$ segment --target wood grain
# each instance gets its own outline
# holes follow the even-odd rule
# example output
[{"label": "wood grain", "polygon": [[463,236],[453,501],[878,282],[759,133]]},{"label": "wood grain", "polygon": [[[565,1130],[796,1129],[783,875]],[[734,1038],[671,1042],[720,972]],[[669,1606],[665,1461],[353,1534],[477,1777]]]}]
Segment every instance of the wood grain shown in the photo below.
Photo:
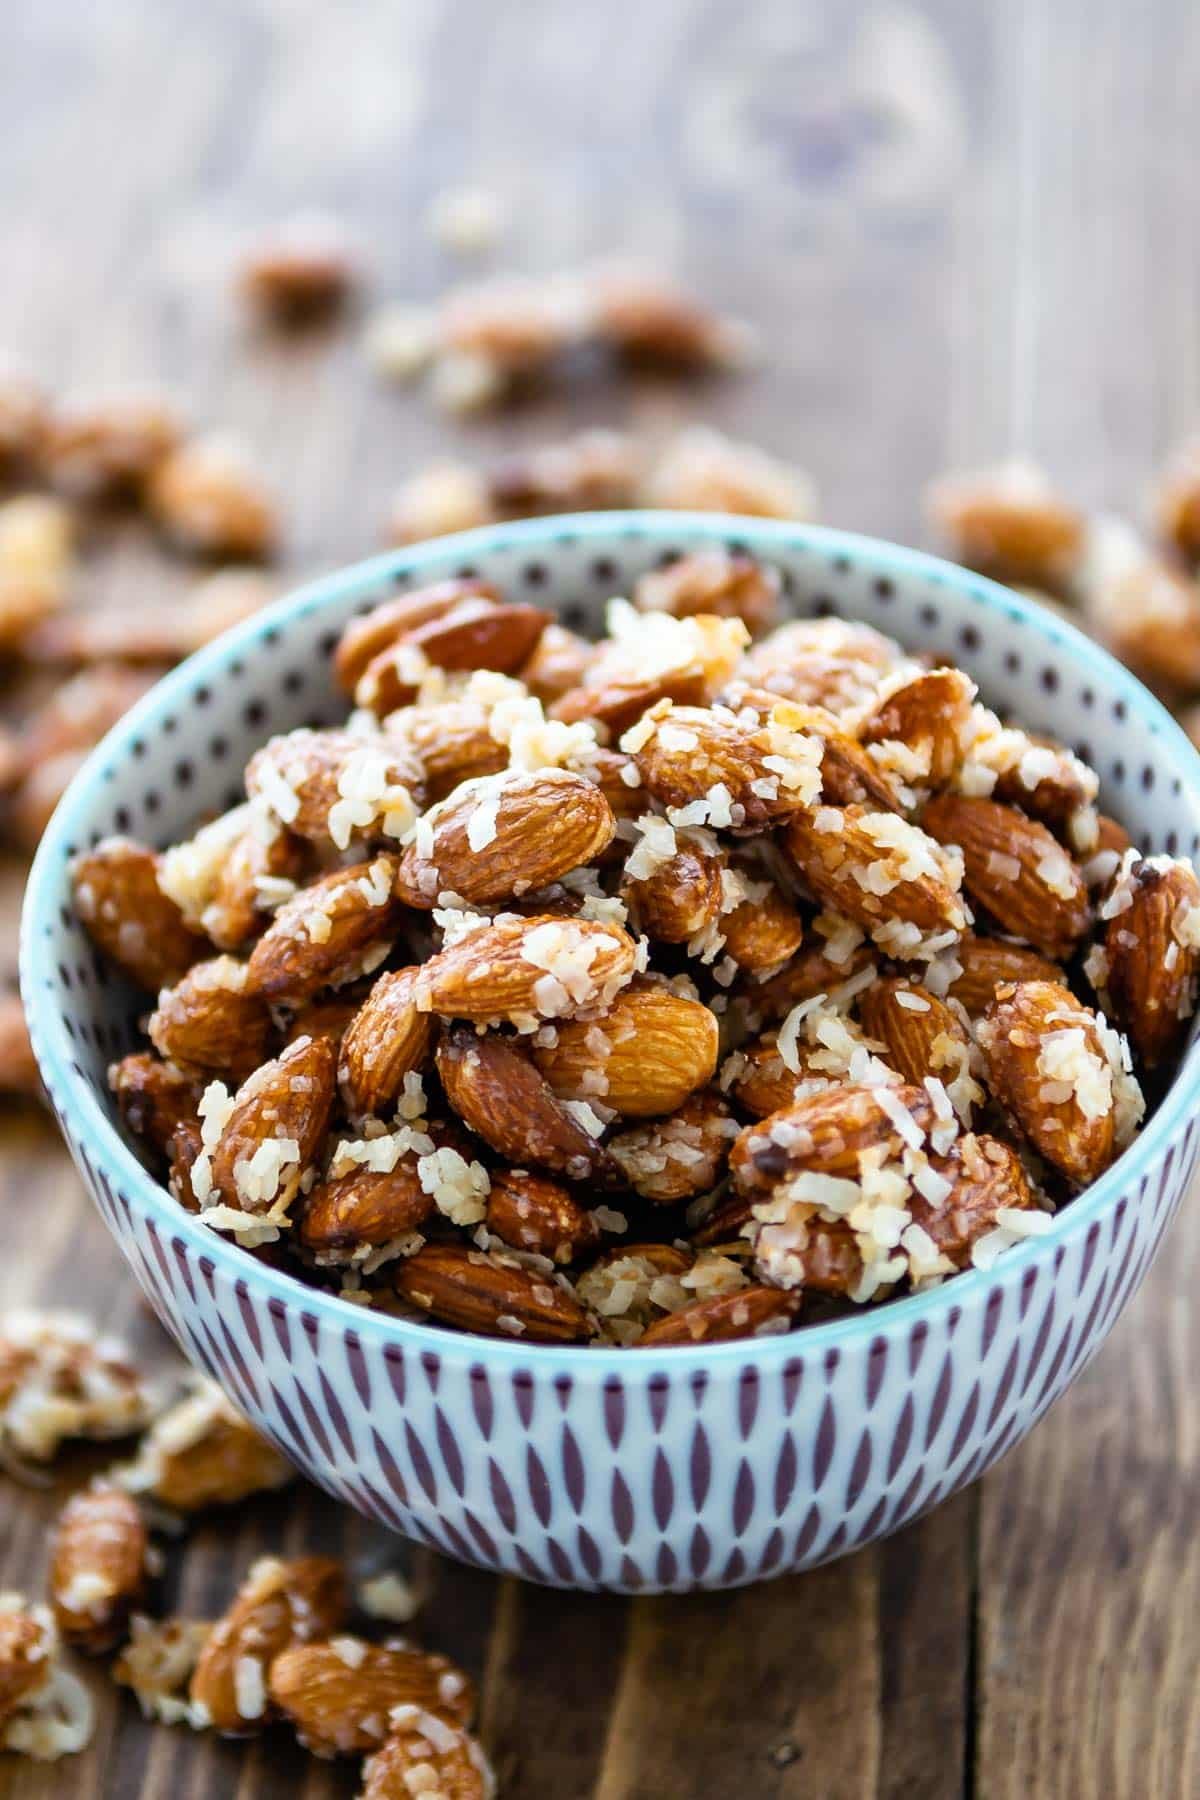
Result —
[{"label": "wood grain", "polygon": [[[629,422],[650,435],[697,414],[797,459],[814,471],[831,521],[914,541],[920,482],[942,464],[1035,451],[1090,505],[1129,505],[1165,446],[1194,423],[1200,377],[1195,161],[1200,15],[1183,0],[1153,0],[1133,15],[1119,0],[855,0],[827,9],[685,0],[603,7],[565,0],[513,10],[473,0],[365,0],[350,13],[306,0],[114,0],[91,10],[9,0],[0,64],[1,340],[61,390],[166,383],[199,423],[232,427],[246,439],[286,503],[285,580],[373,550],[393,483],[433,453],[490,454],[589,421]],[[545,1593],[398,1548],[308,1490],[207,1520],[172,1557],[165,1599],[199,1615],[219,1608],[254,1555],[283,1547],[329,1548],[372,1570],[402,1554],[426,1600],[421,1630],[484,1681],[483,1729],[505,1784],[521,1800],[1020,1796],[1166,1800],[1200,1790],[1198,1470],[1200,1327],[1191,1308],[1200,1228],[1185,1216],[1139,1301],[1054,1416],[975,1491],[858,1558],[746,1593],[630,1602]],[[620,249],[663,260],[761,328],[770,362],[761,375],[688,388],[664,381],[584,381],[499,419],[454,426],[369,374],[354,323],[339,332],[278,341],[248,329],[227,296],[236,234],[302,205],[338,211],[369,253],[375,293],[429,298],[458,274],[423,227],[430,196],[461,179],[494,185],[513,210],[504,260],[540,272]],[[46,1124],[26,1109],[0,1117],[0,1304],[81,1304],[156,1358],[166,1350]],[[280,1732],[249,1746],[148,1727],[98,1672],[99,1733],[68,1771],[0,1761],[0,1794],[162,1800],[351,1795],[354,1773],[311,1763]],[[193,577],[128,520],[90,525],[82,597],[87,605],[169,606]],[[38,1587],[53,1507],[97,1459],[69,1459],[48,1492],[2,1487],[0,1586]],[[20,870],[0,869],[0,915],[11,934]]]}]

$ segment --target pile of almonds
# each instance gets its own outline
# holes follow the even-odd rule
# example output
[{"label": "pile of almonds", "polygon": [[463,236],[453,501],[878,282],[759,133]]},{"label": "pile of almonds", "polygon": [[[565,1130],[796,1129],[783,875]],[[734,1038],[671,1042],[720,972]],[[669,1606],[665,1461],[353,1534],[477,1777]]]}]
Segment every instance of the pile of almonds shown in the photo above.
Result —
[{"label": "pile of almonds", "polygon": [[996,718],[963,670],[914,659],[873,629],[832,619],[776,622],[779,576],[743,553],[712,548],[645,575],[595,644],[481,579],[456,579],[389,600],[347,627],[334,654],[335,676],[356,707],[344,727],[273,737],[248,763],[245,802],[165,853],[113,838],[76,862],[75,907],[97,943],[155,1002],[141,1049],[110,1072],[120,1110],[183,1206],[251,1252],[363,1305],[473,1331],[544,1341],[658,1345],[782,1330],[981,1266],[1038,1231],[1128,1145],[1145,1111],[1140,1079],[1164,1083],[1195,1004],[1200,888],[1189,862],[1140,856],[1096,806],[1097,777],[1068,750]]},{"label": "pile of almonds", "polygon": [[[68,1663],[70,1650],[95,1658],[118,1651],[112,1676],[133,1691],[146,1717],[243,1738],[284,1723],[315,1756],[364,1758],[363,1800],[420,1795],[486,1800],[495,1788],[485,1757],[469,1730],[476,1699],[468,1677],[446,1659],[393,1636],[380,1641],[352,1629],[351,1585],[342,1564],[329,1557],[262,1558],[250,1568],[221,1619],[156,1618],[149,1610],[165,1558],[152,1536],[169,1525],[174,1540],[192,1518],[286,1485],[294,1472],[211,1384],[194,1379],[190,1393],[164,1407],[119,1343],[99,1337],[73,1314],[16,1314],[0,1323],[0,1443],[12,1467],[50,1461],[69,1440],[105,1440],[145,1430],[136,1455],[74,1493],[59,1515],[51,1543],[46,1603],[0,1594],[0,1747],[50,1761],[85,1748],[94,1727],[92,1698]],[[417,1604],[401,1577],[386,1573],[358,1585],[357,1610],[369,1620],[409,1620]]]}]

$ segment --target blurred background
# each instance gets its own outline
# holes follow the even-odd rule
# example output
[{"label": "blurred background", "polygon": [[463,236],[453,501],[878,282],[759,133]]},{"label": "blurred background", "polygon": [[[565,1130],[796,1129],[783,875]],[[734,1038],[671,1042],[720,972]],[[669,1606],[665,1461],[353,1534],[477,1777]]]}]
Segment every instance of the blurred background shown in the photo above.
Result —
[{"label": "blurred background", "polygon": [[[0,622],[6,841],[0,913],[11,1012],[0,1016],[0,1069],[12,1088],[34,1091],[12,992],[16,910],[28,853],[61,781],[144,682],[230,619],[302,578],[445,524],[577,499],[594,426],[621,494],[698,502],[697,487],[909,542],[955,543],[953,519],[931,524],[922,494],[934,476],[1033,457],[1078,526],[1113,512],[1149,532],[1141,550],[1177,630],[1147,673],[1181,707],[1200,689],[1200,599],[1165,522],[1160,475],[1200,416],[1200,222],[1194,200],[1200,72],[1200,13],[1182,0],[844,0],[444,3],[182,0],[7,0],[0,57],[0,444]],[[436,1643],[488,1677],[484,1734],[521,1796],[916,1795],[1180,1795],[1200,1791],[1194,1671],[1200,1579],[1196,1419],[1186,1397],[1200,1344],[1190,1307],[1200,1233],[1185,1220],[1121,1331],[1043,1430],[976,1489],[891,1543],[797,1582],[679,1605],[571,1602],[418,1558]],[[3,1303],[80,1302],[152,1351],[157,1337],[35,1104],[12,1102],[0,1122]],[[69,1773],[0,1766],[0,1793],[348,1795],[349,1779],[254,1748],[163,1740],[110,1694],[99,1744]],[[693,330],[683,357],[641,344],[593,328],[597,270],[619,258]],[[182,1591],[194,1611],[225,1601],[228,1563],[279,1545],[280,1519],[252,1508],[195,1539]],[[4,1484],[0,1584],[30,1585],[54,1499]],[[287,1503],[287,1544],[357,1545],[364,1530],[309,1494]],[[1053,596],[1113,631],[1073,574]],[[668,454],[694,426],[716,429],[682,466]],[[537,461],[528,453],[567,442],[575,457]]]}]

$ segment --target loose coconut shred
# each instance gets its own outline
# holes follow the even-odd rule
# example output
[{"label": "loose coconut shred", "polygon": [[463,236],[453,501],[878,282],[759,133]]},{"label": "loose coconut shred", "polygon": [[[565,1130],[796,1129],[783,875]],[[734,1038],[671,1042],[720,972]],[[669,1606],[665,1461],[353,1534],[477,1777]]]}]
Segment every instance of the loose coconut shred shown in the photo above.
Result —
[{"label": "loose coconut shred", "polygon": [[[106,953],[143,981],[152,946],[143,904],[124,917],[110,881],[114,857],[150,859],[168,926],[215,968],[178,988],[186,949],[163,974],[177,1064],[148,1055],[113,1070],[128,1124],[204,1226],[358,1305],[521,1340],[631,1345],[790,1329],[935,1284],[1019,1250],[1123,1151],[1141,1126],[1147,1069],[1159,1093],[1196,1005],[1200,887],[1188,861],[1121,852],[1094,773],[1072,752],[989,710],[969,678],[852,621],[794,619],[771,628],[784,584],[742,551],[707,550],[650,573],[607,607],[605,635],[590,643],[526,602],[468,575],[389,599],[349,625],[334,660],[350,713],[344,728],[284,733],[254,756],[244,803],[156,858],[125,843],[81,857],[78,908]],[[102,1348],[14,1342],[0,1368],[0,1421],[10,1450],[37,1457],[62,1434],[92,1435],[135,1419],[140,1402]],[[267,1039],[262,1065],[246,1082],[234,1051],[252,1029]]]}]

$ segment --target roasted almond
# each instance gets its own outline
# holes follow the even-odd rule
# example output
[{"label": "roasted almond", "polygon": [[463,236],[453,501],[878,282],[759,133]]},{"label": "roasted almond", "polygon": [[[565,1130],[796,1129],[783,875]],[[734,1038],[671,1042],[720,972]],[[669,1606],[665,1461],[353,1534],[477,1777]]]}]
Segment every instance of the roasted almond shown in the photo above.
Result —
[{"label": "roasted almond", "polygon": [[362,1006],[362,997],[355,998],[355,990],[351,989],[345,996],[337,995],[303,1004],[292,1015],[280,1043],[281,1050],[302,1037],[325,1038],[340,1048],[347,1031]]},{"label": "roasted almond", "polygon": [[250,989],[272,1003],[296,1006],[330,985],[342,985],[379,964],[386,955],[398,923],[400,906],[393,893],[397,864],[393,856],[380,855],[367,862],[337,869],[300,891],[277,911],[273,922],[255,946],[248,963]]},{"label": "roasted almond", "polygon": [[748,997],[751,1009],[765,1020],[782,1020],[795,1005],[823,993],[828,994],[858,973],[872,961],[873,952],[865,942],[854,946],[843,959],[835,962],[826,954],[824,944],[811,941],[801,948],[781,971],[755,987]]},{"label": "roasted almond", "polygon": [[738,1127],[729,1107],[720,1094],[710,1089],[693,1095],[668,1117],[654,1120],[617,1134],[610,1141],[607,1149],[631,1188],[645,1199],[662,1205],[696,1197],[714,1188],[723,1177],[733,1139],[738,1135]]},{"label": "roasted almond", "polygon": [[646,678],[599,679],[599,670],[593,670],[583,684],[564,693],[551,706],[551,717],[564,723],[588,722],[601,727],[614,739],[634,726],[649,709],[664,701],[683,706],[700,706],[707,697],[708,681],[703,667],[697,663]]},{"label": "roasted almond", "polygon": [[460,1118],[500,1155],[519,1166],[530,1164],[576,1181],[599,1177],[613,1178],[605,1152],[588,1126],[595,1117],[578,1118],[577,1110],[557,1098],[523,1046],[494,1032],[478,1035],[468,1026],[456,1026],[444,1034],[437,1051],[437,1067],[448,1101]]},{"label": "roasted almond", "polygon": [[353,694],[359,680],[373,659],[416,627],[442,617],[465,600],[480,598],[498,603],[502,596],[493,584],[479,577],[450,579],[414,590],[379,604],[346,626],[336,648],[333,665],[336,680],[346,694]]},{"label": "roasted almond", "polygon": [[900,646],[869,626],[833,618],[790,620],[746,651],[737,672],[739,678],[802,704],[820,705],[839,716],[872,700],[883,676],[904,660]]},{"label": "roasted almond", "polygon": [[242,804],[202,827],[192,838],[167,850],[161,857],[158,872],[159,887],[178,904],[189,927],[204,932],[219,949],[237,950],[259,934],[270,919],[270,906],[276,897],[285,897],[303,872],[307,849],[302,840],[285,831],[267,832],[249,804]]},{"label": "roasted almond", "polygon": [[634,974],[638,947],[620,927],[586,920],[537,915],[527,918],[506,915],[456,938],[422,966],[417,982],[417,1005],[423,1010],[486,1024],[506,1021],[522,1026],[567,1017],[580,1010],[608,1005]]},{"label": "roasted almond", "polygon": [[518,1168],[493,1172],[488,1198],[486,1219],[487,1229],[516,1250],[544,1255],[559,1263],[568,1264],[600,1245],[601,1231],[592,1213],[578,1202],[566,1187],[537,1173]]},{"label": "roasted almond", "polygon": [[485,1335],[520,1337],[532,1342],[576,1342],[590,1335],[587,1315],[568,1291],[553,1280],[504,1253],[483,1253],[462,1243],[428,1243],[414,1255],[397,1263],[392,1278],[397,1295],[446,1324]]},{"label": "roasted almond", "polygon": [[767,725],[750,726],[728,712],[663,703],[625,734],[621,747],[634,755],[645,789],[667,809],[687,810],[689,816],[672,822],[759,829],[783,819],[815,800],[820,794],[821,740],[787,724],[786,708],[780,707]]},{"label": "roasted almond", "polygon": [[963,1134],[945,1155],[929,1158],[936,1173],[951,1184],[951,1192],[938,1204],[933,1204],[914,1188],[908,1203],[913,1222],[926,1233],[940,1257],[944,1257],[955,1271],[970,1266],[973,1246],[999,1223],[999,1213],[1035,1210],[1035,1202],[1019,1157],[1009,1145],[987,1135]]},{"label": "roasted almond", "polygon": [[0,1727],[6,1722],[19,1707],[47,1684],[50,1658],[54,1649],[54,1630],[48,1610],[41,1606],[31,1607],[18,1601],[18,1595],[8,1594],[0,1611]]},{"label": "roasted almond", "polygon": [[986,1057],[992,1089],[1041,1156],[1079,1187],[1094,1181],[1122,1150],[1142,1114],[1141,1089],[1121,1065],[1120,1047],[1095,1014],[1058,983],[1031,981],[1000,987],[977,1030]]},{"label": "roasted almond", "polygon": [[1005,930],[1058,961],[1067,959],[1092,922],[1086,887],[1075,863],[1046,827],[1015,809],[990,800],[950,794],[937,795],[923,811],[922,826],[939,844],[956,846],[962,851],[966,892]]},{"label": "roasted almond", "polygon": [[734,962],[743,973],[755,981],[766,980],[788,964],[800,948],[804,937],[804,922],[799,912],[773,880],[756,881],[750,878],[748,895],[720,918],[719,929],[724,937],[723,954]]},{"label": "roasted almond", "polygon": [[795,1098],[795,1088],[807,1077],[802,1050],[797,1052],[801,1067],[799,1072],[788,1067],[778,1051],[778,1031],[771,1030],[740,1045],[722,1067],[721,1086],[741,1109],[758,1118],[765,1118],[790,1106]]},{"label": "roasted almond", "polygon": [[445,1800],[491,1800],[495,1793],[495,1778],[480,1745],[468,1732],[446,1725],[445,1721],[416,1707],[392,1708],[388,1741],[364,1763],[361,1800],[412,1800],[424,1791],[431,1800],[443,1795]]},{"label": "roasted almond", "polygon": [[958,1002],[972,1018],[985,1011],[1000,986],[1014,982],[1062,980],[1062,971],[1058,965],[1030,949],[998,939],[986,938],[967,931],[954,948],[953,955],[961,970],[948,987],[948,996]]},{"label": "roasted almond", "polygon": [[725,1341],[762,1335],[785,1329],[794,1317],[800,1303],[800,1295],[775,1287],[749,1285],[731,1293],[696,1300],[648,1325],[637,1342],[637,1347],[648,1348]]},{"label": "roasted almond", "polygon": [[[334,1100],[337,1053],[327,1039],[300,1039],[273,1060],[259,1066],[236,1092],[228,1119],[211,1154],[211,1192],[233,1208],[250,1212],[286,1207],[323,1144]],[[278,1141],[289,1147],[277,1165],[267,1163],[262,1149]],[[210,1196],[196,1193],[202,1204]]]},{"label": "roasted almond", "polygon": [[1106,988],[1117,1017],[1147,1069],[1158,1067],[1179,1046],[1194,1010],[1200,940],[1200,884],[1190,864],[1161,857],[1133,859],[1101,911],[1109,918],[1103,947],[1107,966]]},{"label": "roasted almond", "polygon": [[178,906],[161,889],[157,878],[161,859],[152,851],[128,838],[112,837],[77,857],[72,867],[73,898],[77,914],[100,949],[137,985],[154,992],[177,981],[208,949],[207,941],[189,929]]},{"label": "roasted almond", "polygon": [[881,978],[864,991],[859,1002],[860,1018],[868,1035],[886,1045],[887,1059],[908,1084],[919,1087],[929,1075],[948,1082],[967,1071],[971,1040],[964,1023],[950,1005],[920,985],[901,978]]},{"label": "roasted almond", "polygon": [[267,805],[286,828],[298,837],[343,851],[351,845],[401,837],[416,819],[421,770],[412,754],[393,738],[366,738],[347,731],[304,729],[272,738],[250,758],[245,777],[248,795]]},{"label": "roasted almond", "polygon": [[1060,831],[1083,809],[1091,806],[1097,796],[1098,784],[1095,774],[1070,751],[1050,739],[1030,736],[1026,751],[1008,767],[999,771],[991,796],[995,801],[1016,806],[1032,817]]},{"label": "roasted almond", "polygon": [[893,690],[881,701],[859,730],[864,745],[900,744],[908,757],[896,763],[896,771],[908,783],[940,789],[950,784],[963,760],[964,737],[970,720],[976,685],[960,670],[948,668],[920,672]]},{"label": "roasted almond", "polygon": [[389,1714],[394,1707],[412,1705],[454,1724],[466,1724],[474,1711],[474,1691],[466,1676],[444,1657],[412,1649],[387,1648],[348,1635],[310,1644],[292,1645],[274,1658],[269,1670],[268,1697],[291,1722],[301,1743],[317,1756],[361,1756],[379,1747],[389,1734]]},{"label": "roasted almond", "polygon": [[902,1086],[889,1089],[890,1105],[883,1104],[878,1088],[849,1084],[816,1093],[761,1121],[748,1125],[733,1143],[730,1167],[739,1190],[751,1196],[766,1192],[802,1170],[857,1179],[860,1153],[876,1147],[895,1157],[904,1141],[892,1112],[896,1104],[910,1114],[917,1131],[928,1132],[934,1119],[931,1097],[921,1088]]},{"label": "roasted almond", "polygon": [[212,1382],[203,1382],[190,1394],[160,1415],[140,1444],[135,1462],[113,1473],[122,1486],[135,1493],[148,1495],[172,1511],[191,1514],[214,1505],[233,1505],[255,1493],[276,1490],[294,1479],[295,1472],[277,1450],[238,1412]]},{"label": "roasted almond", "polygon": [[[723,906],[723,875],[727,861],[720,849],[682,831],[673,835],[667,821],[655,820],[648,841],[649,851],[639,862],[636,850],[627,862],[621,895],[639,929],[658,942],[685,943],[716,928]],[[676,848],[658,861],[653,834],[656,830],[668,845],[673,837]]]},{"label": "roasted almond", "polygon": [[555,1094],[571,1102],[595,1100],[624,1117],[651,1117],[672,1112],[714,1075],[718,1053],[718,1029],[714,1014],[702,1004],[647,982],[623,990],[603,1013],[557,1025],[554,1044],[534,1044],[533,1057]]},{"label": "roasted almond", "polygon": [[1016,460],[993,469],[944,477],[930,485],[926,497],[927,511],[955,559],[997,579],[1052,592],[1060,591],[1076,570],[1085,546],[1085,525],[1082,515],[1062,499],[1039,469]]},{"label": "roasted almond", "polygon": [[891,812],[871,812],[854,805],[843,809],[824,807],[794,816],[784,831],[784,846],[804,881],[822,904],[858,924],[891,956],[906,960],[929,950],[932,940],[952,941],[965,927],[966,915],[958,889],[960,872],[955,862],[928,833]]},{"label": "roasted almond", "polygon": [[381,1114],[402,1092],[405,1076],[426,1066],[432,1046],[433,1023],[430,1014],[418,1011],[415,999],[416,966],[380,974],[341,1040],[339,1079],[352,1110],[359,1114]]},{"label": "roasted almond", "polygon": [[576,867],[591,862],[605,850],[615,834],[615,821],[604,795],[595,784],[565,769],[551,768],[531,772],[514,771],[465,783],[423,821],[401,859],[397,880],[397,894],[411,906],[429,909],[438,904],[438,894],[448,890],[469,904],[497,903],[547,886]]},{"label": "roasted almond", "polygon": [[261,1728],[268,1720],[267,1673],[276,1657],[290,1646],[326,1638],[342,1624],[348,1611],[346,1584],[340,1564],[331,1558],[315,1556],[283,1560],[266,1556],[253,1565],[225,1616],[216,1623],[203,1646],[190,1681],[190,1700],[205,1711],[214,1730],[226,1735],[243,1735]]},{"label": "roasted almond", "polygon": [[59,1516],[52,1543],[49,1592],[57,1626],[65,1642],[93,1654],[107,1650],[122,1639],[131,1610],[139,1603],[146,1585],[148,1540],[146,1528],[133,1498],[117,1488],[98,1486],[74,1494]]},{"label": "roasted almond", "polygon": [[[867,749],[841,725],[836,715],[824,707],[789,702],[787,717],[793,728],[806,730],[820,739],[822,746],[821,764],[822,798],[832,805],[864,804],[887,810],[896,810],[897,798],[894,784],[872,758]],[[780,702],[780,696],[735,679],[725,690],[723,698],[742,718],[754,713],[764,725]]]},{"label": "roasted almond", "polygon": [[207,1070],[241,1080],[263,1061],[273,1025],[266,1003],[247,988],[248,965],[227,955],[194,964],[178,983],[160,993],[158,1005],[145,1027],[153,1043],[163,1058],[185,1068]]},{"label": "roasted almond", "polygon": [[194,1120],[203,1085],[196,1077],[145,1053],[134,1053],[113,1064],[108,1071],[108,1083],[127,1127],[135,1136],[145,1139],[163,1153],[168,1151],[176,1127],[183,1121]]},{"label": "roasted almond", "polygon": [[681,557],[667,566],[639,577],[634,588],[634,604],[643,611],[667,613],[677,618],[705,614],[742,619],[753,636],[760,634],[774,622],[780,589],[780,575],[746,553],[716,546]]},{"label": "roasted almond", "polygon": [[508,766],[509,749],[490,734],[488,710],[476,700],[451,698],[435,705],[412,705],[390,715],[386,722],[387,735],[404,746],[419,765],[422,788],[431,804],[445,799],[462,781],[498,774]]},{"label": "roasted almond", "polygon": [[400,1157],[392,1169],[385,1171],[361,1168],[317,1182],[305,1200],[297,1231],[300,1245],[320,1261],[333,1264],[354,1261],[357,1254],[392,1248],[423,1226],[435,1210],[434,1197],[422,1186],[415,1153]]},{"label": "roasted almond", "polygon": [[519,677],[530,692],[548,706],[584,682],[589,668],[598,655],[596,645],[560,624],[551,621],[544,630],[532,654],[519,670]]},{"label": "roasted almond", "polygon": [[354,689],[357,704],[382,716],[413,701],[419,687],[422,669],[432,665],[451,671],[491,670],[505,675],[513,672],[529,659],[551,615],[530,605],[499,603],[480,598],[467,598],[442,615],[411,628],[389,648],[379,653],[367,666]]}]

